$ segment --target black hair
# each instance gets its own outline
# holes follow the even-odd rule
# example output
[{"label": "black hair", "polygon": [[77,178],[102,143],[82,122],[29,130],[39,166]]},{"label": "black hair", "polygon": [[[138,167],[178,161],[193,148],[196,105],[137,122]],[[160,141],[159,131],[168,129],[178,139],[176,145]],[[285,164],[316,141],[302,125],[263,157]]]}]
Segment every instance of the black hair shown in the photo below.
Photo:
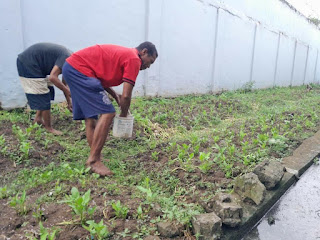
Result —
[{"label": "black hair", "polygon": [[142,43],[137,47],[135,48],[139,51],[140,51],[146,48],[148,52],[148,55],[151,56],[156,55],[154,56],[158,57],[158,53],[156,48],[154,44],[150,42],[147,41]]}]

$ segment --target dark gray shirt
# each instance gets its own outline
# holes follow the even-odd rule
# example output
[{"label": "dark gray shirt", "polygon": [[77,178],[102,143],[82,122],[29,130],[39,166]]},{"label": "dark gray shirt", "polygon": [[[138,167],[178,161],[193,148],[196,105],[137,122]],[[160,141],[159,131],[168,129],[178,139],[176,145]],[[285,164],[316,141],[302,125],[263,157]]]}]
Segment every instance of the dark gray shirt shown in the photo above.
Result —
[{"label": "dark gray shirt", "polygon": [[23,65],[23,69],[25,69],[25,73],[23,73],[24,77],[39,78],[45,77],[50,74],[52,68],[56,65],[61,69],[66,59],[70,56],[72,52],[63,46],[57,44],[49,43],[38,43],[28,47],[25,51],[18,55],[18,61]]}]

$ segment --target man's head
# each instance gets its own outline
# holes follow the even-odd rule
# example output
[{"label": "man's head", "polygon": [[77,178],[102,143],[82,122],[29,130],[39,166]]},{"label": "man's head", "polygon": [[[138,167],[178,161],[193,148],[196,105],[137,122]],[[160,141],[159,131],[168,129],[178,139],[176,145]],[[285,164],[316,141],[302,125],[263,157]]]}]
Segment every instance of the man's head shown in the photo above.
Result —
[{"label": "man's head", "polygon": [[152,43],[147,41],[142,43],[136,48],[138,50],[142,63],[140,70],[144,70],[150,67],[150,65],[154,63],[154,62],[158,56],[158,54],[155,45]]}]

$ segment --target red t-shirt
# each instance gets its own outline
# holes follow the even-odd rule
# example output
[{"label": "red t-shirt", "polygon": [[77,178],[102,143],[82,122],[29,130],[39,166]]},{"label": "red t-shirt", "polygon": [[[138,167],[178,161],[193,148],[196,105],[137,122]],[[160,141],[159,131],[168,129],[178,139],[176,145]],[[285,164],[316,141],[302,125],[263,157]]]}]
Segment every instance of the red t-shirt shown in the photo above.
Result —
[{"label": "red t-shirt", "polygon": [[85,48],[81,50],[74,53],[68,58],[66,60],[70,65],[83,74],[89,77],[93,77],[99,79],[103,87],[108,87],[117,86],[123,83],[123,82],[127,82],[134,85],[142,63],[138,53],[138,50],[134,48],[128,48],[120,46],[107,44],[105,45],[97,45]]}]

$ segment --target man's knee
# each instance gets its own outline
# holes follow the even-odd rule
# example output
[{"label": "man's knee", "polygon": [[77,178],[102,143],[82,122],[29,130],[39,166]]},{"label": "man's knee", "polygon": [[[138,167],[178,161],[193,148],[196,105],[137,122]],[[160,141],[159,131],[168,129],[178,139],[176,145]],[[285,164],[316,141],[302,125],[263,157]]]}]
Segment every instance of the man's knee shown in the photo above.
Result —
[{"label": "man's knee", "polygon": [[96,124],[96,119],[90,118],[86,119],[85,120],[85,124],[87,129],[88,127],[91,128],[95,128]]}]

